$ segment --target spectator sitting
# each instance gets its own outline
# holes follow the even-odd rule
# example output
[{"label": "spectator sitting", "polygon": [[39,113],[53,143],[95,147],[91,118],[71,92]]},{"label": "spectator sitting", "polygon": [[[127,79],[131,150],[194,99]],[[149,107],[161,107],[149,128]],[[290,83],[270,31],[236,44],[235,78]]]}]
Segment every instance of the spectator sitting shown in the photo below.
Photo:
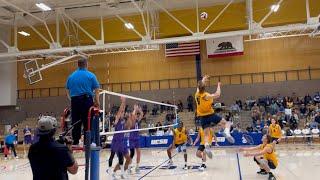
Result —
[{"label": "spectator sitting", "polygon": [[[155,127],[161,127],[162,125],[160,121],[158,121]],[[159,128],[156,130],[160,131],[163,129],[161,128]]]},{"label": "spectator sitting", "polygon": [[184,106],[183,108],[183,104],[181,100],[179,100],[177,105],[178,107],[178,112],[183,112]]},{"label": "spectator sitting", "polygon": [[319,123],[318,123],[315,121],[314,121],[310,123],[310,129],[318,129],[319,127]]},{"label": "spectator sitting", "polygon": [[270,108],[270,111],[271,115],[275,115],[279,110],[279,107],[275,101],[272,101]]},{"label": "spectator sitting", "polygon": [[247,132],[253,132],[253,127],[251,126],[249,126],[246,128]]},{"label": "spectator sitting", "polygon": [[297,111],[293,111],[293,114],[289,120],[290,128],[290,129],[294,130],[297,129],[299,120],[299,118],[296,112]]},{"label": "spectator sitting", "polygon": [[307,114],[307,109],[305,105],[303,104],[301,104],[300,108],[300,112],[301,116],[305,117],[308,113]]},{"label": "spectator sitting", "polygon": [[292,107],[293,109],[293,104],[294,106],[292,98],[286,97],[287,99],[286,100],[286,104],[287,108],[291,109]]},{"label": "spectator sitting", "polygon": [[148,111],[148,107],[147,104],[145,104],[142,106],[143,116],[145,116]]},{"label": "spectator sitting", "polygon": [[230,109],[232,113],[240,113],[240,108],[238,104],[236,103],[232,105],[231,105]]},{"label": "spectator sitting", "polygon": [[318,92],[317,92],[313,99],[315,103],[320,103],[320,93]]},{"label": "spectator sitting", "polygon": [[[160,113],[163,113],[165,111],[165,107],[166,106],[162,105],[160,107]],[[160,102],[164,104],[165,102],[164,101]]]},{"label": "spectator sitting", "polygon": [[152,115],[157,115],[158,109],[159,111],[159,106],[156,104],[154,104],[152,111]]},{"label": "spectator sitting", "polygon": [[239,98],[237,101],[236,99],[236,104],[238,105],[241,110],[242,110],[243,106],[242,107],[242,102]]},{"label": "spectator sitting", "polygon": [[259,120],[258,119],[255,125],[255,129],[259,132],[261,132],[264,126],[264,125],[263,121]]},{"label": "spectator sitting", "polygon": [[314,117],[314,121],[318,123],[319,125],[320,123],[320,110],[318,110],[316,116]]},{"label": "spectator sitting", "polygon": [[[156,131],[156,129],[150,129],[149,131],[149,135],[154,135]],[[148,126],[148,128],[153,128],[154,126],[154,124],[153,123],[149,123]]]},{"label": "spectator sitting", "polygon": [[[165,110],[170,111],[171,109],[171,107],[167,106],[167,109]],[[167,101],[167,104],[171,105],[173,104],[169,102],[171,101]]]},{"label": "spectator sitting", "polygon": [[258,119],[260,119],[260,114],[259,109],[256,103],[255,103],[253,107],[252,108],[251,116],[252,118],[253,123],[255,124]]},{"label": "spectator sitting", "polygon": [[308,105],[309,104],[312,102],[312,99],[310,95],[308,93],[304,98],[304,104]]},{"label": "spectator sitting", "polygon": [[279,106],[283,106],[283,98],[279,93],[276,98],[276,102],[278,105]]},{"label": "spectator sitting", "polygon": [[193,112],[194,110],[194,106],[193,108],[194,104],[194,99],[192,95],[189,95],[187,99],[188,108],[188,112],[192,112],[191,111]]}]

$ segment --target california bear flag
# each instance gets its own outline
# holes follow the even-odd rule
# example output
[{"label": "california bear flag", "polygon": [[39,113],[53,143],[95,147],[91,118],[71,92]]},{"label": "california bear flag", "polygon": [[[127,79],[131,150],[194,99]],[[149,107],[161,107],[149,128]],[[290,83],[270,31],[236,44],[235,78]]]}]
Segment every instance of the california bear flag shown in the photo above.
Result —
[{"label": "california bear flag", "polygon": [[241,36],[234,36],[230,37],[225,37],[221,38],[209,39],[206,40],[207,54],[208,58],[221,57],[231,56],[242,55],[244,54],[243,39],[243,37]]}]

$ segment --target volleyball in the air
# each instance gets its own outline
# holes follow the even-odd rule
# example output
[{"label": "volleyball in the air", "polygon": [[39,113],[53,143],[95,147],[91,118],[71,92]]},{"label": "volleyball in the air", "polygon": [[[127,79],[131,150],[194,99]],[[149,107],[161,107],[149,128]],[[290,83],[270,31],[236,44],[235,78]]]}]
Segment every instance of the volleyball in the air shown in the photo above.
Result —
[{"label": "volleyball in the air", "polygon": [[200,18],[203,20],[206,20],[208,17],[208,13],[207,12],[203,12],[200,14]]}]

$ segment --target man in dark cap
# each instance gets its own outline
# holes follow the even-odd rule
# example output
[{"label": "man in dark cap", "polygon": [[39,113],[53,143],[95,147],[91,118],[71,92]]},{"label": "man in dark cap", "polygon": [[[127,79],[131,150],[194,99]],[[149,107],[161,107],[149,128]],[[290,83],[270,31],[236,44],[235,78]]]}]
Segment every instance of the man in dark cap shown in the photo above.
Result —
[{"label": "man in dark cap", "polygon": [[38,122],[38,126],[37,130],[39,138],[39,141],[32,145],[29,150],[28,156],[32,170],[33,176],[33,180],[68,180],[68,172],[72,174],[76,174],[78,170],[78,165],[74,158],[70,149],[66,145],[58,143],[54,139],[54,135],[56,131],[57,122],[56,119],[50,116],[42,116]]},{"label": "man in dark cap", "polygon": [[88,66],[88,61],[86,57],[82,56],[78,61],[78,69],[71,74],[68,78],[66,83],[67,95],[71,102],[71,115],[72,123],[74,127],[72,131],[73,144],[78,146],[81,135],[81,128],[83,123],[84,131],[87,131],[87,126],[88,112],[91,106],[95,105],[96,107],[100,107],[99,96],[99,83],[95,75],[91,72],[87,70]]}]

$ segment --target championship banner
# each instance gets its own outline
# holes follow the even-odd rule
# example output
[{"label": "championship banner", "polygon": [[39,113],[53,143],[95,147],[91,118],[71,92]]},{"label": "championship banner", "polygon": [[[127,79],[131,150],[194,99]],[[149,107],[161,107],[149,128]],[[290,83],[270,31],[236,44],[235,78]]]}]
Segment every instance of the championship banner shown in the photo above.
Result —
[{"label": "championship banner", "polygon": [[211,39],[206,40],[207,54],[208,58],[221,57],[233,56],[242,55],[244,54],[243,39],[243,37],[241,36],[234,36],[232,37],[227,37]]}]

